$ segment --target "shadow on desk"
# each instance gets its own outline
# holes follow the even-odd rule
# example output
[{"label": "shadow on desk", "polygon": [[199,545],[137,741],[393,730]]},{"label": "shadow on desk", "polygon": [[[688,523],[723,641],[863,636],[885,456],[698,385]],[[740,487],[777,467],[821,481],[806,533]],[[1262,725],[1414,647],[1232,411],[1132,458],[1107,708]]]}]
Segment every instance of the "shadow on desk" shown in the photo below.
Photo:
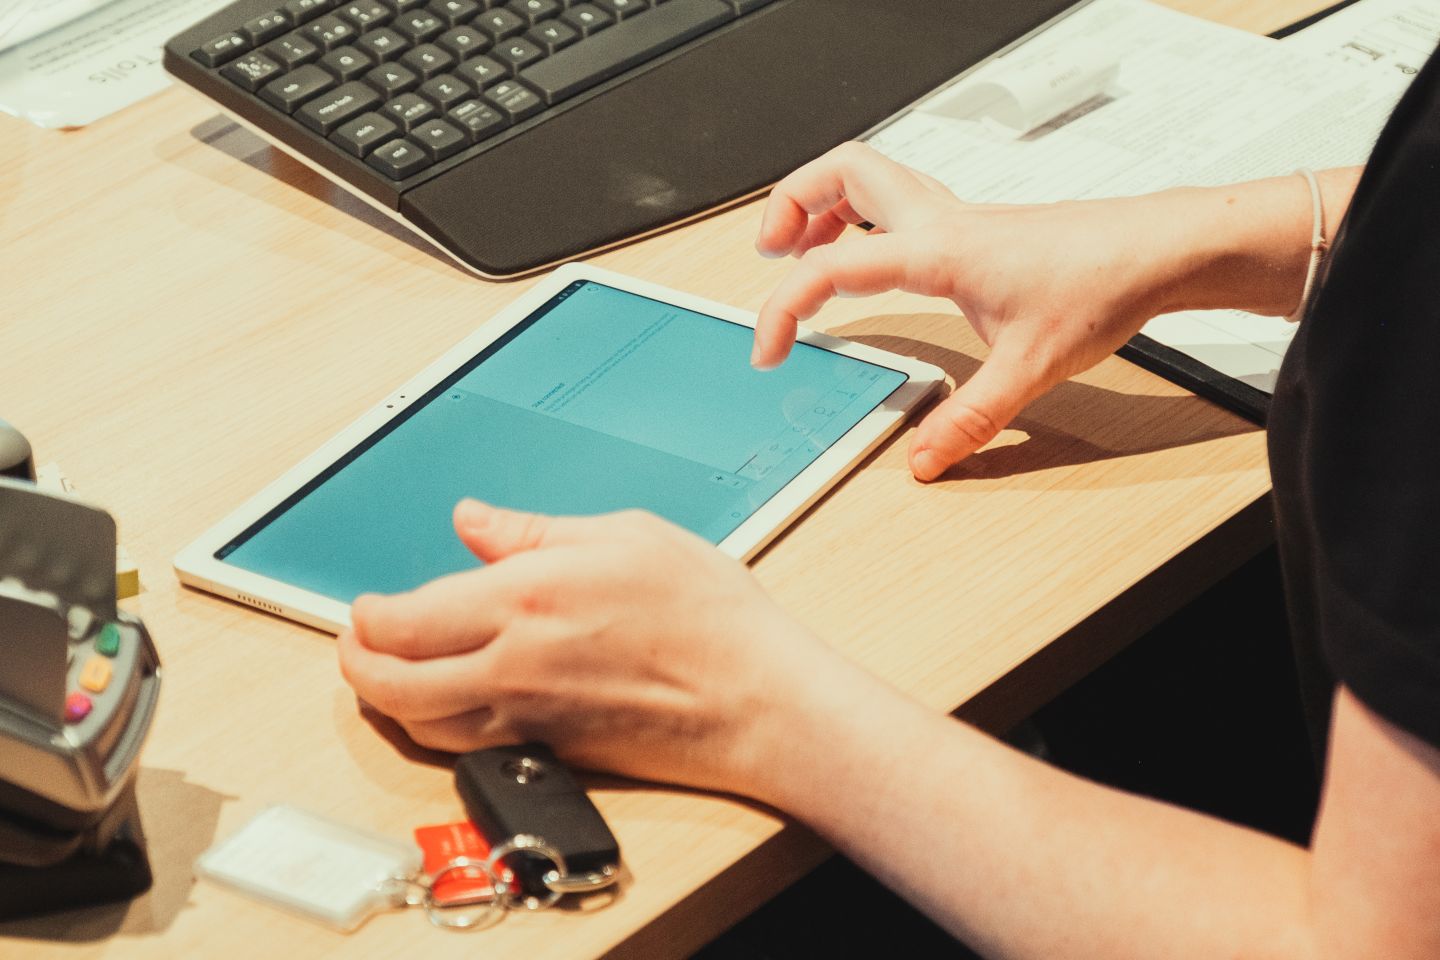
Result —
[{"label": "shadow on desk", "polygon": [[[193,139],[289,187],[299,191],[356,221],[353,232],[356,238],[371,247],[393,249],[376,241],[382,236],[397,240],[422,253],[440,269],[469,276],[462,268],[432,245],[356,196],[269,143],[255,133],[224,116],[216,116],[190,129],[189,134]],[[169,150],[162,145],[167,160],[208,178],[227,189],[240,189],[250,198],[280,206],[288,216],[305,215],[304,209],[289,203],[286,193],[246,190],[229,178],[220,181],[207,164],[194,162],[181,150]]]},{"label": "shadow on desk", "polygon": [[8,938],[70,942],[95,942],[115,936],[159,933],[169,928],[187,904],[194,881],[193,864],[213,843],[223,802],[234,798],[185,780],[183,771],[141,767],[138,786],[140,812],[154,878],[151,890],[132,901],[60,912],[39,917],[0,923],[0,941]]},{"label": "shadow on desk", "polygon": [[[1229,413],[1217,419],[1214,405],[1196,396],[1159,396],[1122,393],[1070,379],[1029,405],[991,444],[948,471],[942,480],[1004,480],[1012,489],[1016,478],[1058,468],[1188,446],[1262,429]],[[979,369],[980,360],[966,351],[963,341],[973,339],[963,319],[956,315],[905,316],[905,325],[913,331],[920,324],[920,339],[882,332],[899,325],[897,317],[872,317],[832,329],[832,333],[876,348],[915,357],[940,367],[957,383],[963,383]],[[1125,482],[1132,484],[1208,473],[1204,461],[1186,458],[1186,465],[1153,459],[1126,473]],[[1066,482],[1043,481],[1046,489],[1065,488]]]}]

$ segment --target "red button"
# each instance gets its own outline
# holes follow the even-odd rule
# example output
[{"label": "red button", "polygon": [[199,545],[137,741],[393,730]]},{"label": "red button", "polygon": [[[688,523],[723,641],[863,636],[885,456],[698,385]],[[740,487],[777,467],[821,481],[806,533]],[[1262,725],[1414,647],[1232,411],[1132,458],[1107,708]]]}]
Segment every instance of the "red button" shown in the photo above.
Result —
[{"label": "red button", "polygon": [[65,702],[65,718],[67,723],[76,723],[84,719],[92,709],[92,700],[84,694],[79,692],[70,693]]}]

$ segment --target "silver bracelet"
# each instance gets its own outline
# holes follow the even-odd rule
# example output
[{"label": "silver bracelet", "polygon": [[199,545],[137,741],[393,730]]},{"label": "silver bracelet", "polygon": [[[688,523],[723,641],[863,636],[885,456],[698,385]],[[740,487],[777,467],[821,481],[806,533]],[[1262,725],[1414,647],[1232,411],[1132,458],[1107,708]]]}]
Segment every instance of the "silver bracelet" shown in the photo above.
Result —
[{"label": "silver bracelet", "polygon": [[1318,273],[1328,251],[1328,242],[1325,237],[1324,222],[1324,214],[1321,191],[1317,179],[1309,168],[1301,168],[1295,172],[1307,181],[1312,200],[1313,220],[1309,262],[1300,300],[1295,310],[1284,318],[1288,322],[1297,323],[1305,313],[1312,297]]}]

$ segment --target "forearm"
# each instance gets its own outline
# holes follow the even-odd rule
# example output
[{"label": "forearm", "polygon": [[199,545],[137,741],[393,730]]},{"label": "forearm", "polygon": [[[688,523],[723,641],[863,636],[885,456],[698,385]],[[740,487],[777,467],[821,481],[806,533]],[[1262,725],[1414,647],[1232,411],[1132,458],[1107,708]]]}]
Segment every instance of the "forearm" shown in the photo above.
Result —
[{"label": "forearm", "polygon": [[812,686],[783,723],[785,754],[766,763],[754,786],[760,798],[800,817],[857,862],[989,957],[1121,960],[1125,958],[1306,957],[1310,937],[1307,905],[1308,852],[1263,835],[1080,780],[1019,753],[950,718],[933,714],[866,678],[851,675]]},{"label": "forearm", "polygon": [[[1156,285],[1156,313],[1187,309],[1235,308],[1266,315],[1285,316],[1297,308],[1309,263],[1314,207],[1306,182],[1296,175],[1212,188],[1180,188],[1137,199],[1151,204],[1143,215],[1161,224],[1170,236]],[[1362,167],[1325,170],[1316,174],[1321,191],[1326,239],[1332,239],[1350,201]]]}]

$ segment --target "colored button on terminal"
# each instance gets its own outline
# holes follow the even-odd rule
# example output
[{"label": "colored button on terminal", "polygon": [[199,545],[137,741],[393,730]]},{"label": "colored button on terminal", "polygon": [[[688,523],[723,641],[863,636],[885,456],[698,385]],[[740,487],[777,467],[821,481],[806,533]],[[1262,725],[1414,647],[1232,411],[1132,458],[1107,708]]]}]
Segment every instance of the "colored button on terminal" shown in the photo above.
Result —
[{"label": "colored button on terminal", "polygon": [[92,708],[92,702],[88,696],[79,692],[70,693],[65,702],[65,719],[67,723],[77,723],[85,718],[90,712]]},{"label": "colored button on terminal", "polygon": [[96,651],[105,656],[114,658],[118,654],[121,637],[119,626],[114,623],[106,623],[99,632],[96,643]]},{"label": "colored button on terminal", "polygon": [[112,671],[109,659],[93,655],[85,664],[81,672],[79,680],[81,686],[88,690],[97,693],[103,692],[110,682]]}]

